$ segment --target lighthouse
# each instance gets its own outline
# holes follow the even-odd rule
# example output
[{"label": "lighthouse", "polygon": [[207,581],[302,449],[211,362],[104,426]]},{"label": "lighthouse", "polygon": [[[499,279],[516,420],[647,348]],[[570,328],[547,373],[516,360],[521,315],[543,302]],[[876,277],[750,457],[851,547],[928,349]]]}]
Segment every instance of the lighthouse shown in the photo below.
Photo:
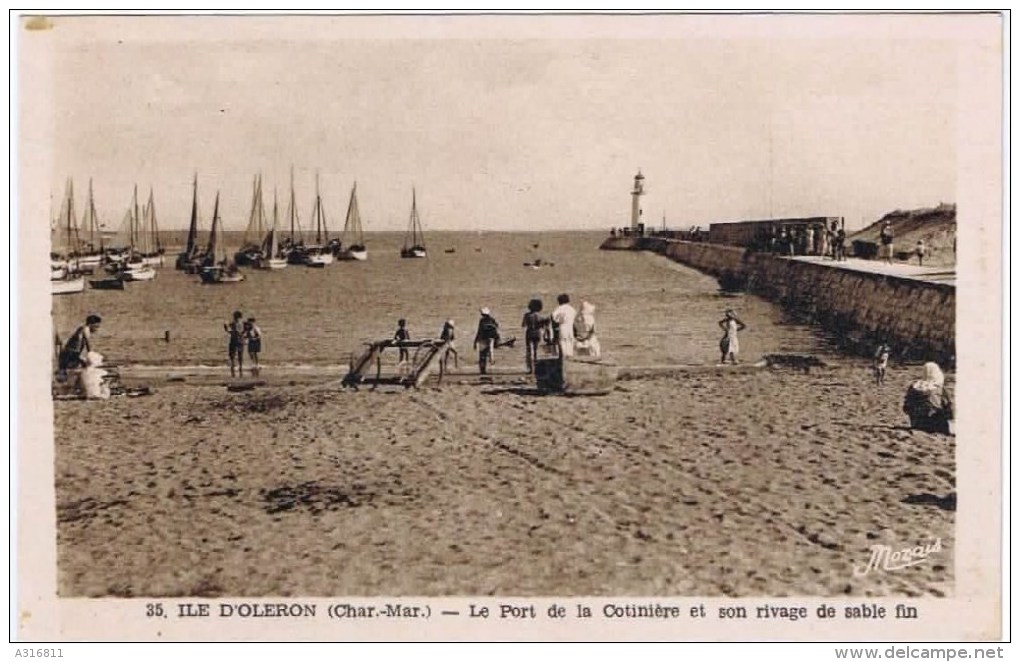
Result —
[{"label": "lighthouse", "polygon": [[631,231],[634,234],[638,234],[642,228],[642,212],[640,204],[640,196],[645,195],[644,186],[644,177],[639,170],[634,179],[634,185],[631,193],[632,197],[632,206]]}]

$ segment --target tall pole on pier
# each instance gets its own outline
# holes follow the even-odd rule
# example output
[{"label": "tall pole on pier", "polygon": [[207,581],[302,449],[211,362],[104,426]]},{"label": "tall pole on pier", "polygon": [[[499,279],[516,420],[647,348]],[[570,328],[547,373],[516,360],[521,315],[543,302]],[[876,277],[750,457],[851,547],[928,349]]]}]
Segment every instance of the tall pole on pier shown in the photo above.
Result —
[{"label": "tall pole on pier", "polygon": [[639,170],[635,177],[634,182],[634,187],[631,193],[632,197],[632,208],[631,231],[637,233],[639,224],[641,221],[642,212],[640,204],[640,198],[645,192],[643,187],[644,181],[644,177]]}]

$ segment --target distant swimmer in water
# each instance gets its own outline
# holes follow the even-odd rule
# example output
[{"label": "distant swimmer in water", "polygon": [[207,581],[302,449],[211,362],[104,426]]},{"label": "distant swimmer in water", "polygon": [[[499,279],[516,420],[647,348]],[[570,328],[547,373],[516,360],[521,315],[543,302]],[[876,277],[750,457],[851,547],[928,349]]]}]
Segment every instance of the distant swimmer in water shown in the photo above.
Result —
[{"label": "distant swimmer in water", "polygon": [[729,358],[734,365],[738,363],[737,358],[739,350],[738,332],[743,330],[747,327],[743,322],[738,319],[732,309],[725,310],[725,317],[717,323],[723,329],[724,335],[720,342],[721,359],[720,363],[724,365]]},{"label": "distant swimmer in water", "polygon": [[241,376],[243,372],[244,332],[242,320],[243,314],[239,311],[235,311],[230,322],[223,325],[225,331],[228,335],[228,351],[231,373],[231,377],[235,376],[235,358],[238,372],[236,376]]}]

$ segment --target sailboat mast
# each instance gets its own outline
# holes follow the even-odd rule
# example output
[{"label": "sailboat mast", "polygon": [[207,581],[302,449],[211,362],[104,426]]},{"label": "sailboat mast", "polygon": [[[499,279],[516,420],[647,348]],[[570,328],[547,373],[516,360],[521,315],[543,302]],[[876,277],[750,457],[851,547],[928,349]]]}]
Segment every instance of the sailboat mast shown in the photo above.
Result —
[{"label": "sailboat mast", "polygon": [[295,229],[296,203],[295,205],[294,175],[293,167],[292,165],[290,172],[290,194],[289,209],[290,231],[290,237],[292,244],[294,243]]},{"label": "sailboat mast", "polygon": [[137,192],[137,183],[134,187],[133,200],[133,211],[131,227],[131,245],[132,251],[136,247],[140,222]]},{"label": "sailboat mast", "polygon": [[214,211],[210,235],[210,239],[207,251],[211,259],[214,264],[218,262],[218,255],[220,234],[218,208],[219,204],[219,191],[217,191],[214,206]]},{"label": "sailboat mast", "polygon": [[319,174],[317,171],[316,176],[316,199],[315,203],[316,225],[316,243],[321,245],[322,241],[322,233],[323,217],[321,199],[319,185]]},{"label": "sailboat mast", "polygon": [[270,239],[268,247],[268,253],[267,257],[271,259],[276,257],[279,251],[278,246],[278,238],[277,234],[278,222],[278,213],[277,192],[274,186],[273,202],[272,225],[270,232]]},{"label": "sailboat mast", "polygon": [[68,204],[67,227],[68,247],[70,252],[77,252],[78,246],[78,235],[74,209],[74,203],[73,180],[68,179]]},{"label": "sailboat mast", "polygon": [[186,251],[189,258],[194,255],[196,246],[197,236],[198,209],[197,196],[197,173],[195,173],[193,183],[193,200]]},{"label": "sailboat mast", "polygon": [[149,209],[150,219],[150,225],[151,237],[153,238],[156,251],[159,252],[161,248],[158,225],[156,215],[154,200],[154,195],[152,187],[150,187],[150,193],[147,205]]}]

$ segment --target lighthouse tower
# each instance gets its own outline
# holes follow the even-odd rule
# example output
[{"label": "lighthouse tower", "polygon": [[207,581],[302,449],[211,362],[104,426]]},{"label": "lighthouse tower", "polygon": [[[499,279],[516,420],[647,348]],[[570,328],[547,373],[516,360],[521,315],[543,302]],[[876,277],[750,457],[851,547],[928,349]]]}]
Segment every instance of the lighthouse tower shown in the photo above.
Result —
[{"label": "lighthouse tower", "polygon": [[639,233],[639,226],[642,225],[642,210],[640,204],[640,196],[645,195],[644,186],[644,177],[639,170],[635,177],[633,189],[631,193],[632,197],[632,205],[631,232],[635,234]]}]

